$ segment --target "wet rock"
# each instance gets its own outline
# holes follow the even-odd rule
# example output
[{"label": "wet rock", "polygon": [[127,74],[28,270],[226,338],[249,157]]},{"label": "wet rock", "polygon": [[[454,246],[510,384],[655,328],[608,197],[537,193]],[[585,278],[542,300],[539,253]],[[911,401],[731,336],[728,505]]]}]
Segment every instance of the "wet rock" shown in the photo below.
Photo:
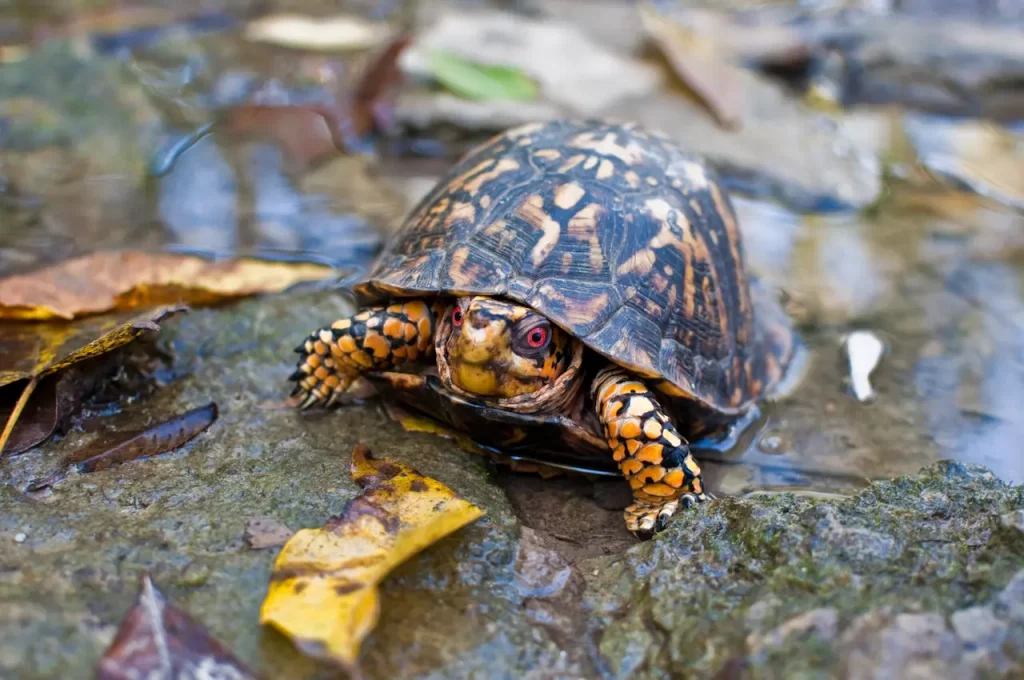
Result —
[{"label": "wet rock", "polygon": [[403,70],[421,80],[431,78],[423,56],[430,50],[443,50],[482,64],[517,68],[537,81],[545,100],[572,114],[590,116],[599,114],[617,102],[651,93],[662,80],[657,69],[609,50],[589,37],[573,24],[553,19],[538,20],[503,12],[460,12],[443,14],[417,38],[416,44],[409,48],[401,58]]},{"label": "wet rock", "polygon": [[746,639],[751,654],[756,654],[762,650],[782,647],[793,636],[808,636],[812,635],[824,643],[832,640],[836,634],[838,615],[837,610],[830,608],[820,608],[803,613],[787,621],[780,626],[764,634],[753,634]]},{"label": "wet rock", "polygon": [[1008,513],[1001,518],[1002,526],[1015,529],[1021,532],[1024,532],[1024,510],[1019,510],[1014,512]]},{"label": "wet rock", "polygon": [[920,115],[907,115],[904,121],[904,129],[920,160],[932,173],[957,188],[964,188],[1024,212],[1024,132],[1017,132],[986,121],[958,121]]},{"label": "wet rock", "polygon": [[944,617],[937,613],[892,615],[889,611],[868,613],[856,619],[842,637],[839,644],[843,647],[845,677],[859,680],[878,677],[903,677],[958,678],[966,677],[962,661],[962,650],[955,634],[948,628]]},{"label": "wet rock", "polygon": [[[484,518],[403,564],[383,583],[381,620],[363,648],[363,673],[367,678],[488,675],[498,667],[506,677],[524,677],[530,669],[571,667],[553,639],[527,612],[516,569],[518,530],[510,507],[482,461],[434,435],[407,433],[369,405],[304,415],[282,406],[295,355],[291,350],[306,330],[350,312],[343,296],[305,293],[250,301],[221,310],[196,310],[167,327],[162,340],[174,357],[164,389],[103,420],[107,428],[127,430],[214,399],[221,408],[221,418],[204,435],[171,455],[140,460],[88,475],[70,475],[60,486],[32,499],[22,492],[26,484],[57,463],[79,436],[52,442],[7,462],[0,486],[0,537],[26,533],[30,540],[0,550],[0,676],[26,678],[89,678],[135,594],[137,575],[144,569],[160,575],[167,595],[265,677],[311,677],[315,670],[285,639],[261,628],[258,617],[276,550],[250,550],[242,540],[247,518],[271,516],[291,528],[318,527],[360,491],[348,476],[349,452],[357,441],[371,442],[375,453],[409,463],[488,511]],[[560,571],[555,567],[550,580],[532,579],[540,590],[555,588]]]},{"label": "wet rock", "polygon": [[673,518],[666,532],[613,558],[595,558],[579,566],[587,581],[585,603],[594,618],[592,626],[603,661],[615,669],[633,669],[635,678],[706,676],[757,667],[760,677],[839,675],[846,677],[979,677],[986,664],[994,668],[1024,668],[1024,648],[1000,643],[1024,632],[1024,574],[1013,575],[1024,557],[1024,544],[997,530],[1004,514],[1024,507],[1022,489],[1002,483],[981,466],[944,462],[923,469],[921,474],[878,483],[845,501],[817,500],[784,494],[746,499],[724,498]]},{"label": "wet rock", "polygon": [[942,15],[927,17],[873,10],[868,6],[846,6],[843,11],[822,11],[816,7],[798,8],[767,5],[729,14],[718,3],[681,7],[681,3],[669,3],[671,16],[714,41],[733,61],[793,76],[796,72],[806,77],[820,71],[825,61],[837,59],[840,67],[835,84],[841,89],[841,101],[848,106],[863,104],[902,104],[914,109],[949,115],[965,115],[1012,121],[1024,115],[1024,88],[1020,87],[1024,66],[1024,29],[1017,23],[998,24],[951,16],[944,1]]},{"label": "wet rock", "polygon": [[879,155],[890,142],[884,118],[871,114],[861,114],[832,118],[811,110],[785,94],[781,88],[757,73],[743,70],[737,73],[741,127],[737,130],[724,130],[698,104],[669,92],[611,107],[607,116],[632,119],[661,130],[679,141],[691,151],[704,155],[722,173],[730,188],[745,195],[775,199],[801,212],[824,211],[869,205],[877,199],[882,189]]},{"label": "wet rock", "polygon": [[812,31],[819,41],[850,45],[846,52],[850,75],[846,97],[847,104],[898,103],[916,109],[949,115],[977,116],[999,120],[1015,120],[1024,115],[1024,30],[1018,26],[984,24],[956,19],[923,20],[907,17],[879,17],[857,16],[847,23],[825,21]]}]

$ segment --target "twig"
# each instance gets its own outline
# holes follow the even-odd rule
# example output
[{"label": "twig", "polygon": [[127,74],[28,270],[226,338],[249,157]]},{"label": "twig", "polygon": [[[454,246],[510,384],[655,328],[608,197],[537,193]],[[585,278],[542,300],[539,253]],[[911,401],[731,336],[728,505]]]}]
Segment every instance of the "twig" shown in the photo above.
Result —
[{"label": "twig", "polygon": [[39,380],[38,375],[32,377],[19,398],[7,420],[6,424],[3,431],[0,435],[0,455],[2,455],[4,449],[12,433],[20,415],[37,385]]}]

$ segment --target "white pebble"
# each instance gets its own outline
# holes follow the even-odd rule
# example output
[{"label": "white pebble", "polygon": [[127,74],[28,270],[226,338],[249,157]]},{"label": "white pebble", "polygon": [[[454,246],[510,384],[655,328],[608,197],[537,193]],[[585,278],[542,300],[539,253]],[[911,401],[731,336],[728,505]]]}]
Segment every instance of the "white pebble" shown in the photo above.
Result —
[{"label": "white pebble", "polygon": [[27,535],[23,532],[19,532],[21,533],[16,534],[14,538],[15,542],[20,543],[24,543],[27,539]]}]

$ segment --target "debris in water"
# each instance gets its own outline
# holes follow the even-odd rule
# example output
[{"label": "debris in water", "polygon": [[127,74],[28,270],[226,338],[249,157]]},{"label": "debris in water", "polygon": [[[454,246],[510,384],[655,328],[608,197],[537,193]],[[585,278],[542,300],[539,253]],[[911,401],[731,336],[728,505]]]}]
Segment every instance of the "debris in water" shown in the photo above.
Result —
[{"label": "debris in water", "polygon": [[120,433],[114,442],[104,439],[91,446],[86,447],[65,458],[60,467],[42,480],[31,483],[27,489],[31,492],[42,490],[63,478],[68,468],[75,465],[80,472],[88,473],[104,470],[121,463],[153,456],[173,450],[183,445],[205,430],[217,419],[218,411],[216,404],[212,402],[145,430]]},{"label": "debris in water", "polygon": [[844,340],[844,347],[849,363],[851,386],[856,397],[859,401],[864,402],[872,400],[876,394],[869,381],[870,375],[877,366],[885,352],[885,345],[873,332],[862,330],[851,332]]}]

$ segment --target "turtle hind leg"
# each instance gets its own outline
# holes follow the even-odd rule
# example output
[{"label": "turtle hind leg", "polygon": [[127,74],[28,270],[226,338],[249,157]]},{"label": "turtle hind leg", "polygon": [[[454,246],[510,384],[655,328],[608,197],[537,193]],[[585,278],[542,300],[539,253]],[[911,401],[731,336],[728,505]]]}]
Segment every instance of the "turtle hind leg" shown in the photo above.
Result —
[{"label": "turtle hind leg", "polygon": [[680,435],[647,386],[616,365],[603,368],[595,377],[592,387],[595,407],[614,459],[632,489],[634,503],[625,510],[624,517],[628,529],[639,535],[650,535],[660,530],[681,505],[688,506],[707,499],[699,467],[691,454],[686,440]]},{"label": "turtle hind leg", "polygon": [[444,305],[417,299],[363,308],[354,315],[334,322],[331,326],[314,331],[295,351],[301,354],[296,371],[289,378],[297,383],[291,394],[293,402],[302,409],[318,404],[328,406],[335,402],[363,371],[383,370],[430,356],[433,351],[433,337],[439,315],[444,312]]}]

